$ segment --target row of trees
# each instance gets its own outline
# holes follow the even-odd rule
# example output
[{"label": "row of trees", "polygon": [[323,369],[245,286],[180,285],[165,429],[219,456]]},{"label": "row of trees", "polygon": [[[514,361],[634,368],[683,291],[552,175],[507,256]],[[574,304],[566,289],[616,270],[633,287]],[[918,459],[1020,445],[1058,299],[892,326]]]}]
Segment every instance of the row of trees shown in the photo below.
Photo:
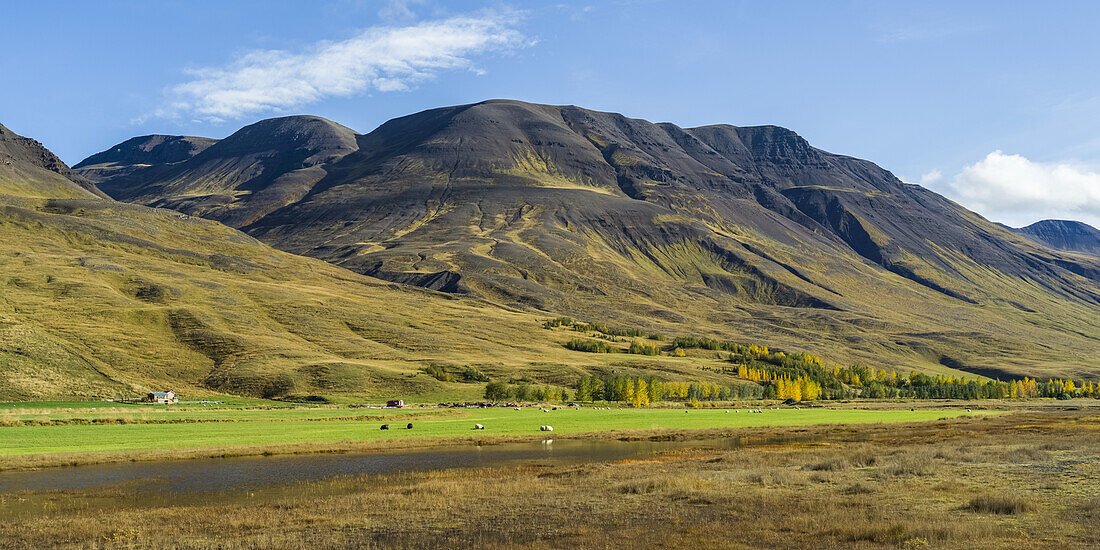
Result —
[{"label": "row of trees", "polygon": [[[985,399],[1042,397],[1051,398],[1100,397],[1100,382],[1053,379],[1043,382],[1027,378],[1009,381],[972,379],[952,376],[933,376],[912,371],[906,376],[894,370],[882,370],[860,365],[828,367],[820,357],[807,353],[774,352],[764,345],[748,345],[702,337],[676,337],[665,349],[672,356],[685,356],[684,350],[693,348],[727,352],[726,360],[735,365],[718,371],[757,383],[728,386],[725,395],[733,399],[771,398],[800,400],[870,398],[965,399]],[[617,329],[594,323],[580,323],[568,318],[559,318],[544,323],[545,327],[568,326],[580,332],[597,332],[607,335],[640,337],[643,332],[637,329]],[[566,348],[587,352],[610,353],[622,350],[600,341],[576,337],[566,344]],[[660,355],[662,348],[656,343],[634,340],[626,351],[633,354]],[[665,392],[660,398],[684,398],[677,392]],[[678,383],[656,382],[670,388]],[[660,335],[649,335],[650,339],[661,340]],[[633,401],[616,398],[607,401]]]},{"label": "row of trees", "polygon": [[434,363],[422,369],[425,373],[441,381],[448,382],[456,381],[472,383],[473,382],[489,382],[489,376],[473,367],[469,366],[463,367],[457,367]]},{"label": "row of trees", "polygon": [[676,400],[691,402],[772,398],[776,397],[775,388],[769,393],[765,387],[755,384],[723,385],[711,382],[670,382],[660,380],[653,376],[647,377],[612,376],[606,377],[586,376],[579,379],[575,387],[577,401],[593,401],[626,402],[638,407],[661,401],[672,401]]},{"label": "row of trees", "polygon": [[[568,317],[560,317],[543,322],[544,328],[568,327],[577,332],[582,332],[586,333],[593,332],[599,333],[610,336],[638,338],[645,337],[646,333],[642,329],[632,328],[613,327],[600,323],[589,323],[576,321]],[[662,336],[652,333],[649,337],[656,340],[661,340]]]}]

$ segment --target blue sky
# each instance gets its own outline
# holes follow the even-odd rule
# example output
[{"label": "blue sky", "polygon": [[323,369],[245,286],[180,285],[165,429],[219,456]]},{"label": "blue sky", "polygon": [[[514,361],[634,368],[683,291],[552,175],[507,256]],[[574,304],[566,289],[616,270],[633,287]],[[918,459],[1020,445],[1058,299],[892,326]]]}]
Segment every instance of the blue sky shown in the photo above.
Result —
[{"label": "blue sky", "polygon": [[687,126],[717,123],[785,125],[822,149],[873,160],[907,181],[922,183],[995,220],[1019,225],[1047,217],[1075,218],[1100,225],[1100,32],[1100,2],[781,2],[623,0],[600,2],[477,2],[336,0],[305,2],[190,1],[28,2],[6,4],[0,24],[0,123],[46,144],[70,164],[134,135],[161,133],[222,137],[248,123],[275,115],[315,113],[365,133],[391,117],[434,107],[497,98],[576,105]]}]

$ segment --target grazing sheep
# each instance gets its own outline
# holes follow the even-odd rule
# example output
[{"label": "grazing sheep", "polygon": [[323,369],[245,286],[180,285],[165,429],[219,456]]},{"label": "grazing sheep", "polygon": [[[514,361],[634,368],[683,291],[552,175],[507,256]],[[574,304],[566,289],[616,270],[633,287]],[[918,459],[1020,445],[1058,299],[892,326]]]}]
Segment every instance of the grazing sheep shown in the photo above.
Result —
[{"label": "grazing sheep", "polygon": [[968,408],[967,411],[969,414],[971,411],[971,409]]},{"label": "grazing sheep", "polygon": [[389,426],[388,424],[384,424],[380,426],[380,430],[389,430]]},{"label": "grazing sheep", "polygon": [[475,424],[474,429],[477,430],[483,430],[484,428],[484,426],[480,424]]},{"label": "grazing sheep", "polygon": [[408,423],[407,425],[407,429],[413,429],[413,425],[412,423]]},{"label": "grazing sheep", "polygon": [[548,425],[544,425],[540,427],[541,432],[542,431],[548,431],[552,432],[553,431],[553,427]]}]

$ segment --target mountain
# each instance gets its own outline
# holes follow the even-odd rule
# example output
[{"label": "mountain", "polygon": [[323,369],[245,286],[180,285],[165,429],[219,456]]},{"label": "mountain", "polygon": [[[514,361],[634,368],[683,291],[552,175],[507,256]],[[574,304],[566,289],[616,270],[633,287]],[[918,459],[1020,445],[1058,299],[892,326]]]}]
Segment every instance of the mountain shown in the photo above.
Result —
[{"label": "mountain", "polygon": [[574,107],[497,100],[431,110],[395,119],[362,136],[317,117],[287,117],[254,123],[186,160],[149,166],[130,175],[99,180],[100,187],[117,199],[170,208],[224,222],[282,250],[318,258],[366,275],[448,292],[477,296],[509,308],[699,333],[820,353],[839,360],[924,369],[952,367],[990,375],[1094,374],[1100,351],[1100,260],[1059,252],[1026,239],[922,187],[906,184],[873,163],[820,150],[790,130],[773,126],[684,128]]},{"label": "mountain", "polygon": [[320,117],[298,116],[266,120],[245,128],[222,140],[176,136],[151,136],[136,138],[88,158],[77,165],[82,174],[97,182],[106,192],[117,199],[173,209],[221,221],[235,227],[247,225],[281,207],[299,200],[319,181],[327,175],[326,166],[357,149],[356,134],[349,129]]},{"label": "mountain", "polygon": [[[190,396],[229,394],[265,397],[326,394],[381,398],[413,395],[428,399],[477,399],[482,385],[440,381],[420,371],[429,364],[472,365],[493,376],[533,376],[543,382],[569,384],[581,373],[608,365],[594,355],[567,351],[562,344],[570,335],[542,329],[538,316],[499,307],[474,297],[455,296],[378,280],[317,260],[280,252],[222,223],[100,197],[40,143],[3,131],[0,143],[4,157],[0,183],[0,400],[126,397],[169,388]],[[655,357],[646,361],[666,372],[699,371],[682,360]],[[144,138],[129,150],[160,155],[170,163],[181,157],[142,146],[155,140]],[[123,162],[122,155],[104,162]]]},{"label": "mountain", "polygon": [[49,196],[59,198],[75,198],[106,197],[91,182],[71,169],[55,155],[35,140],[21,136],[0,125],[0,194],[19,196]]},{"label": "mountain", "polygon": [[109,150],[90,156],[73,167],[93,183],[109,179],[116,180],[154,165],[171,165],[188,159],[216,143],[216,139],[189,136],[147,135],[130,139]]},{"label": "mountain", "polygon": [[1082,222],[1062,220],[1043,220],[1014,231],[1041,244],[1057,250],[1081,253],[1100,256],[1100,230]]}]

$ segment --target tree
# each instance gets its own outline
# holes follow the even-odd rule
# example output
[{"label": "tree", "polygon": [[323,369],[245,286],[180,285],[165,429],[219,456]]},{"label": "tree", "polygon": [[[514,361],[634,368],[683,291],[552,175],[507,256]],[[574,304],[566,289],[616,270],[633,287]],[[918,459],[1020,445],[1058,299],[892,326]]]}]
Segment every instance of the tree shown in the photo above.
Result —
[{"label": "tree", "polygon": [[524,383],[515,387],[513,391],[514,396],[517,400],[522,401],[527,401],[532,397],[531,393],[531,387],[528,383]]},{"label": "tree", "polygon": [[647,381],[648,397],[648,401],[652,403],[660,401],[663,397],[664,393],[661,382],[654,377],[651,376]]},{"label": "tree", "polygon": [[647,383],[645,379],[640,378],[636,381],[632,403],[634,407],[638,407],[649,404],[649,396]]},{"label": "tree", "polygon": [[484,398],[490,401],[500,401],[508,399],[512,394],[510,387],[504,382],[499,381],[495,382],[491,382],[486,385]]}]

